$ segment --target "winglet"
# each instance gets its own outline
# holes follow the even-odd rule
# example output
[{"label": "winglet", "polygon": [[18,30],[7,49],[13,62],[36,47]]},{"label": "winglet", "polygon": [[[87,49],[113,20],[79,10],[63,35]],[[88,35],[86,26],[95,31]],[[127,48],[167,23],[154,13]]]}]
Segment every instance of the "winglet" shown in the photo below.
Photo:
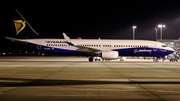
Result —
[{"label": "winglet", "polygon": [[67,42],[66,43],[68,44],[76,47],[78,45],[71,42],[69,37],[64,33],[62,33],[64,38]]},{"label": "winglet", "polygon": [[70,38],[64,33],[62,33],[64,38],[67,42],[70,42]]}]

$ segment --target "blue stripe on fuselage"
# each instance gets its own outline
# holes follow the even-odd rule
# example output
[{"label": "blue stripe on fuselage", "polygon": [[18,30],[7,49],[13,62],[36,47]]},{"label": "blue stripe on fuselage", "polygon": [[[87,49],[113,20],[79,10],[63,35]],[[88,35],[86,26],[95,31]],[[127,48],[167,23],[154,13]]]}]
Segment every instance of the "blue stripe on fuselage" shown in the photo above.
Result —
[{"label": "blue stripe on fuselage", "polygon": [[[164,57],[166,55],[173,53],[173,51],[166,50],[157,48],[155,49],[147,47],[139,47],[137,48],[128,48],[114,49],[114,51],[118,51],[120,56],[151,56]],[[38,46],[37,44],[33,44],[27,43],[30,45],[34,47],[35,48],[39,48],[39,50],[41,50],[52,53],[67,55],[91,55],[87,53],[86,53],[76,50],[70,50],[58,48],[55,48],[47,46]]]}]

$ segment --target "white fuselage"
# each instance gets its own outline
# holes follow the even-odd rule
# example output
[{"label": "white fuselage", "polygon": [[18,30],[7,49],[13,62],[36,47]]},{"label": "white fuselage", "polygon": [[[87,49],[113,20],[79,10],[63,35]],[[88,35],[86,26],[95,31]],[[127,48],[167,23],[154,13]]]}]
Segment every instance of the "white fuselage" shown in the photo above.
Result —
[{"label": "white fuselage", "polygon": [[[92,39],[84,39],[80,40],[76,39],[71,39],[71,42],[80,46],[92,48],[104,51],[111,51],[111,50],[120,52],[119,53],[119,55],[126,56],[136,56],[141,55],[146,56],[164,56],[170,54],[175,51],[172,48],[168,47],[164,44],[156,41],[140,40],[112,40],[106,39],[108,40],[102,39],[104,40]],[[78,48],[67,44],[65,39],[18,39],[19,41],[28,43],[32,44],[39,49],[57,53],[65,54],[68,53],[72,53],[81,52],[83,51],[78,51]]]}]

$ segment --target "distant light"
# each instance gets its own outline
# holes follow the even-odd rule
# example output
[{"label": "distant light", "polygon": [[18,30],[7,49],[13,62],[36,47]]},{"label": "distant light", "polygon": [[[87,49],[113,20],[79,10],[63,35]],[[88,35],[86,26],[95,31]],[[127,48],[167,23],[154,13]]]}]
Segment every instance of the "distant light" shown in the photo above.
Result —
[{"label": "distant light", "polygon": [[157,26],[161,29],[161,33],[160,38],[162,41],[162,30],[164,26],[165,28],[165,25],[161,24],[160,24]]},{"label": "distant light", "polygon": [[4,56],[6,53],[3,53]]},{"label": "distant light", "polygon": [[158,27],[167,27],[165,25],[159,24]]},{"label": "distant light", "polygon": [[133,28],[137,28],[137,26],[132,26]]}]

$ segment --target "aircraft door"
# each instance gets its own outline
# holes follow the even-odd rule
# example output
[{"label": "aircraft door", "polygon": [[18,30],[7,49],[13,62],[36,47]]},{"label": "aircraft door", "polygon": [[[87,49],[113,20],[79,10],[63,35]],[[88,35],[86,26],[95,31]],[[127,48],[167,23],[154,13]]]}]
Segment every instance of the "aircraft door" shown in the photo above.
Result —
[{"label": "aircraft door", "polygon": [[37,42],[37,49],[40,50],[41,48],[41,43],[39,42]]},{"label": "aircraft door", "polygon": [[157,51],[157,46],[158,45],[154,44],[153,51]]}]

